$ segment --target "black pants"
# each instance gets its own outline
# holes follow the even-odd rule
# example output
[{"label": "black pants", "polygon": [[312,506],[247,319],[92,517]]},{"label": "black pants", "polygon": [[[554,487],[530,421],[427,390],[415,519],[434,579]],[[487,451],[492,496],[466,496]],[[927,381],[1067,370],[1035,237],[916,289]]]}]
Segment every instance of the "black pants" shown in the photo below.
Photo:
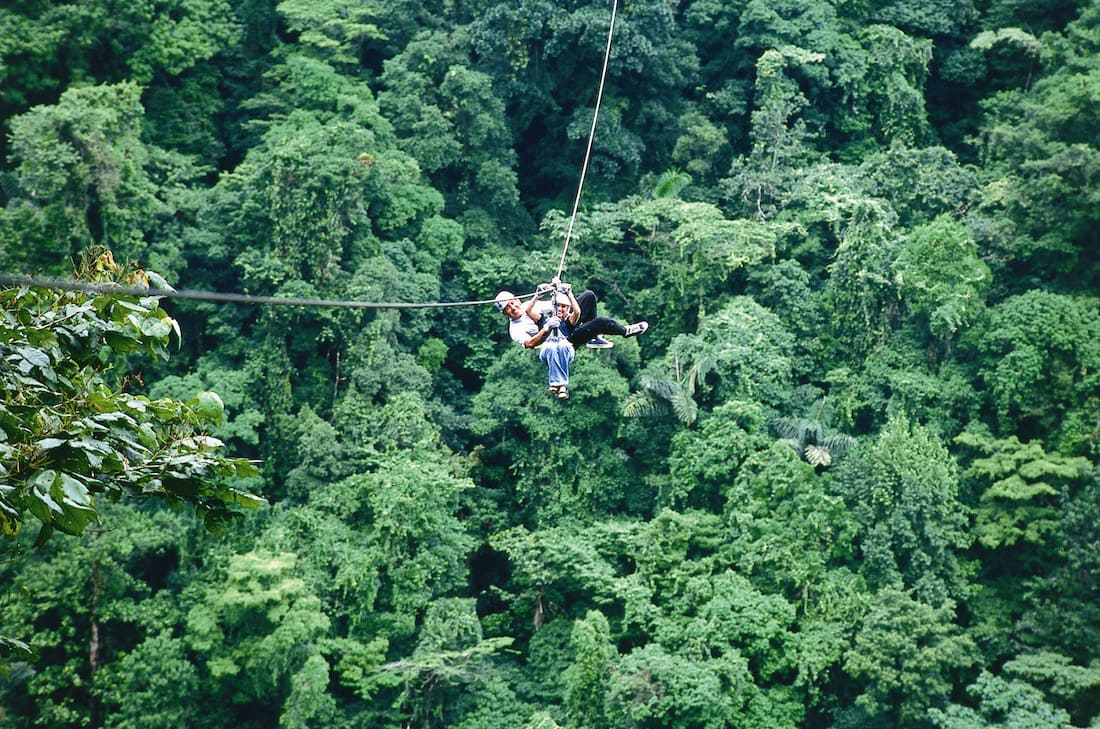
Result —
[{"label": "black pants", "polygon": [[609,334],[623,336],[626,332],[625,326],[610,317],[596,316],[597,296],[590,290],[586,290],[576,296],[577,301],[580,306],[580,316],[577,327],[573,331],[569,339],[575,348],[579,347],[598,336]]}]

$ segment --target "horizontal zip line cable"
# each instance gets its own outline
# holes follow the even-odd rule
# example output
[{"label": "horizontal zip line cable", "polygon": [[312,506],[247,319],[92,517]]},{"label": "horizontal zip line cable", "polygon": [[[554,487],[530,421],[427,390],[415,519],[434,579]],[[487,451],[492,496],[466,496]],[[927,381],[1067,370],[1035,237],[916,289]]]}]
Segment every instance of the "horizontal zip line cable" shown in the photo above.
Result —
[{"label": "horizontal zip line cable", "polygon": [[[223,303],[324,308],[379,309],[406,309],[474,306],[494,303],[495,299],[440,302],[367,302],[363,301],[267,296],[194,290],[181,290],[121,285],[113,283],[98,283],[71,281],[53,278],[0,274],[0,286],[34,287],[95,294],[113,294],[129,296],[148,296]],[[516,298],[529,298],[534,293],[522,295]]]}]

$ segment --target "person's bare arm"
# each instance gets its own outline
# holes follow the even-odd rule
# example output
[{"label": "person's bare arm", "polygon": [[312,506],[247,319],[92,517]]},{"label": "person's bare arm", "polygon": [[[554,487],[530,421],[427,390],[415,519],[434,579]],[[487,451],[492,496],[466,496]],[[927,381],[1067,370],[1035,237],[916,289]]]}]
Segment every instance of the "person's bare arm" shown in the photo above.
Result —
[{"label": "person's bare arm", "polygon": [[539,300],[538,294],[530,299],[524,308],[524,313],[528,316],[537,324],[541,323],[543,316],[541,312],[536,311],[535,307]]},{"label": "person's bare arm", "polygon": [[568,319],[570,324],[574,325],[578,322],[580,315],[580,305],[575,297],[571,286],[569,286],[566,291],[570,301],[571,309]]},{"label": "person's bare arm", "polygon": [[545,327],[538,331],[523,344],[527,348],[534,348],[540,345],[548,335],[549,329]]}]

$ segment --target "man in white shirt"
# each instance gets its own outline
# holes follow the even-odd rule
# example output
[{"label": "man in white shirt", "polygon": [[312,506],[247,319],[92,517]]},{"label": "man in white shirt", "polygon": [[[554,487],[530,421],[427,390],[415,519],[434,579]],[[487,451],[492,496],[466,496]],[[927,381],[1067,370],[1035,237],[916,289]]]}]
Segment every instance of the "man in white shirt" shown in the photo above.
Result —
[{"label": "man in white shirt", "polygon": [[609,317],[596,316],[596,295],[588,289],[574,298],[571,285],[555,281],[556,287],[567,300],[568,312],[563,316],[559,315],[550,301],[539,301],[539,295],[554,292],[555,286],[541,283],[535,296],[524,306],[518,297],[508,291],[500,291],[495,298],[496,307],[509,319],[509,336],[523,347],[539,349],[539,359],[547,364],[550,372],[549,390],[561,399],[568,398],[568,368],[575,356],[574,348],[583,344],[590,348],[611,348],[612,343],[603,338],[601,334],[612,334],[629,337],[646,332],[649,324],[644,321],[626,326]]},{"label": "man in white shirt", "polygon": [[509,320],[509,334],[511,339],[526,348],[537,349],[540,361],[548,365],[548,390],[560,399],[568,399],[568,386],[569,366],[576,355],[573,346],[560,330],[561,320],[553,312],[550,302],[541,302],[536,295],[524,306],[518,297],[507,291],[500,291],[495,300],[496,306]]}]

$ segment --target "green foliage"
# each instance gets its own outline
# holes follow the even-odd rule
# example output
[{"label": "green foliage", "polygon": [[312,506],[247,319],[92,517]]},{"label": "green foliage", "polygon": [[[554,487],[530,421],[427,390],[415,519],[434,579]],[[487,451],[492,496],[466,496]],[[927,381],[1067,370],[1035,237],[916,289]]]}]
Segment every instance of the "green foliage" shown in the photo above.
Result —
[{"label": "green foliage", "polygon": [[[509,0],[490,4],[470,24],[471,45],[480,67],[493,77],[516,130],[521,169],[529,165],[533,193],[554,202],[553,207],[564,208],[584,155],[606,43],[611,9],[604,3],[565,4]],[[692,49],[679,33],[673,9],[663,2],[645,0],[621,7],[615,28],[614,45],[600,118],[602,133],[595,136],[589,190],[615,190],[607,199],[634,189],[627,181],[646,168],[651,159],[656,169],[667,169],[682,101],[676,90],[686,83],[698,63]],[[659,140],[647,145],[645,137]]]},{"label": "green foliage", "polygon": [[1045,589],[1039,594],[1050,597],[1036,622],[1043,638],[1034,642],[1040,645],[1057,646],[1060,651],[1083,663],[1090,660],[1086,647],[1095,644],[1096,626],[1100,625],[1096,617],[1100,611],[1093,597],[1100,573],[1100,555],[1091,547],[1100,529],[1100,498],[1100,485],[1094,468],[1091,479],[1080,488],[1071,490],[1060,497],[1060,554],[1065,554],[1065,562],[1057,570],[1058,580],[1042,583]]},{"label": "green foliage", "polygon": [[[599,294],[601,313],[652,325],[644,336],[576,356],[569,402],[547,397],[539,361],[504,341],[503,320],[492,306],[383,310],[237,306],[110,295],[72,295],[8,287],[0,343],[0,522],[11,531],[27,519],[86,535],[34,545],[33,529],[10,535],[0,563],[0,633],[0,695],[2,726],[379,727],[486,729],[1017,727],[1090,726],[1100,711],[1095,646],[1100,644],[1097,329],[1097,94],[1100,6],[1082,2],[638,0],[619,4],[599,119],[578,214],[569,216],[592,119],[611,14],[606,2],[529,0],[43,2],[18,0],[0,14],[0,270],[60,275],[89,242],[142,261],[181,288],[382,302],[479,300],[548,279],[568,226],[573,227],[563,278]],[[174,507],[194,501],[216,527],[262,487],[272,506],[212,537]],[[217,443],[266,462],[262,477]]]},{"label": "green foliage", "polygon": [[369,522],[372,526],[370,538],[383,557],[381,564],[392,583],[392,606],[400,615],[422,605],[431,595],[448,592],[464,581],[466,574],[466,555],[473,545],[463,525],[455,516],[459,495],[472,484],[449,473],[449,465],[439,457],[418,462],[399,457],[392,457],[382,463],[377,473],[356,477],[366,494]]},{"label": "green foliage", "polygon": [[[154,152],[141,141],[143,109],[140,102],[141,88],[133,82],[68,89],[55,105],[36,107],[12,120],[11,149],[20,191],[11,210],[0,216],[0,251],[6,259],[33,267],[50,265],[56,273],[90,243],[112,248],[124,261],[144,251],[143,235],[153,227],[153,217],[170,213],[150,173]],[[42,237],[21,241],[28,230]]]},{"label": "green foliage", "polygon": [[645,200],[631,198],[625,201],[607,223],[618,229],[614,234],[616,239],[631,243],[630,249],[640,248],[645,251],[651,273],[636,285],[655,287],[652,292],[637,294],[635,305],[670,331],[682,331],[695,324],[700,311],[707,308],[712,298],[725,291],[731,278],[738,272],[758,264],[774,254],[780,237],[790,232],[787,227],[729,218],[717,207],[709,203],[684,201],[670,194]]},{"label": "green foliage", "polygon": [[[981,128],[980,149],[986,181],[976,218],[986,245],[1011,275],[1027,270],[1066,281],[1094,280],[1097,272],[1093,258],[1087,252],[1096,225],[1095,178],[1100,157],[1094,136],[1087,131],[1095,126],[1097,70],[1095,50],[1100,42],[1096,21],[1097,9],[1090,6],[1060,34],[1047,34],[1038,39],[1018,28],[1003,28],[980,35],[973,42],[988,53],[999,54],[1013,88],[986,96],[982,103],[987,120]],[[1037,55],[1051,72],[1035,77]],[[1027,283],[1010,291],[1027,290]]]},{"label": "green foliage", "polygon": [[[735,159],[725,186],[727,197],[742,205],[744,210],[756,220],[763,221],[772,217],[785,200],[792,186],[796,184],[794,171],[814,157],[809,144],[811,133],[804,120],[797,116],[809,103],[795,79],[787,71],[788,66],[817,64],[824,58],[823,54],[807,51],[796,46],[783,44],[780,50],[771,47],[758,58],[756,72],[756,92],[757,110],[752,113],[752,149],[750,154]],[[738,42],[748,42],[744,35]]]},{"label": "green foliage", "polygon": [[414,721],[442,718],[449,703],[462,691],[495,677],[489,658],[492,654],[505,649],[513,642],[507,637],[483,639],[480,624],[474,611],[473,601],[465,599],[442,599],[432,603],[426,611],[419,644],[411,657],[380,666],[382,672],[402,681],[404,686],[400,701]]},{"label": "green foliage", "polygon": [[565,707],[570,726],[581,727],[598,727],[606,724],[602,702],[593,701],[593,697],[606,695],[610,674],[610,669],[618,654],[611,642],[610,628],[606,618],[600,611],[590,611],[585,617],[574,624],[570,639],[570,647],[576,656],[576,661],[567,669],[563,678],[565,683]]},{"label": "green foliage", "polygon": [[128,79],[144,85],[157,78],[176,77],[212,58],[238,38],[238,29],[229,0],[172,0],[160,3],[107,1],[90,5],[57,5],[29,1],[6,8],[2,22],[4,42],[0,45],[0,78],[4,81],[0,99],[5,118],[13,108],[22,111],[68,85],[117,82]]},{"label": "green foliage", "polygon": [[251,127],[265,131],[289,122],[295,111],[306,111],[322,123],[340,120],[366,128],[371,131],[362,141],[367,144],[376,137],[386,141],[392,137],[392,129],[382,115],[375,95],[368,86],[355,78],[343,75],[330,64],[305,54],[295,53],[288,55],[266,72],[265,77],[269,83],[248,100],[247,105],[259,117],[250,122]]},{"label": "green foliage", "polygon": [[773,443],[770,448],[756,451],[744,461],[731,484],[726,486],[724,512],[732,548],[744,570],[753,576],[754,583],[785,596],[809,614],[816,614],[820,608],[835,600],[835,587],[827,586],[834,577],[829,571],[850,559],[858,526],[841,498],[829,492],[810,465],[800,460],[782,443]]},{"label": "green foliage", "polygon": [[721,163],[729,157],[730,149],[722,128],[710,122],[704,115],[697,111],[689,111],[680,118],[682,133],[677,139],[672,152],[672,161],[679,165],[683,165],[685,172],[679,174],[689,182],[691,173],[699,174],[709,180],[713,179],[721,168]]},{"label": "green foliage", "polygon": [[327,664],[321,659],[322,641],[332,623],[324,612],[319,599],[309,591],[305,582],[296,575],[299,558],[297,554],[256,551],[230,556],[223,580],[207,587],[207,594],[187,615],[184,640],[190,649],[207,657],[202,677],[203,690],[233,702],[273,703],[281,724],[303,726],[332,712],[334,702],[325,690],[328,682]]},{"label": "green foliage", "polygon": [[906,413],[943,438],[949,437],[960,431],[967,422],[976,417],[984,398],[973,383],[971,374],[956,360],[947,357],[942,363],[935,361],[928,351],[916,350],[912,332],[898,332],[885,345],[871,351],[861,365],[855,368],[845,366],[826,372],[825,377],[829,385],[828,410],[836,427],[853,430],[879,430],[893,414]]},{"label": "green foliage", "polygon": [[616,569],[608,560],[609,555],[621,547],[616,540],[630,537],[636,527],[628,523],[624,525],[614,524],[584,529],[571,527],[549,527],[532,532],[520,526],[494,535],[492,546],[508,555],[515,585],[518,590],[517,601],[538,630],[551,610],[565,610],[578,616],[585,614],[587,606],[608,603],[616,591]]},{"label": "green foliage", "polygon": [[960,478],[955,460],[943,445],[923,427],[909,424],[904,418],[895,415],[872,442],[855,449],[831,473],[837,491],[844,499],[860,526],[859,542],[863,555],[862,571],[873,588],[901,586],[915,591],[917,598],[931,604],[941,604],[950,595],[959,596],[963,589],[957,550],[968,546],[971,537],[966,530],[967,517],[965,508],[958,498]]},{"label": "green foliage", "polygon": [[[321,125],[312,119],[299,117],[298,124],[276,127],[269,133],[274,148],[270,156],[242,170],[236,179],[256,190],[256,200],[248,188],[243,193],[262,206],[254,210],[259,219],[253,222],[251,230],[241,230],[255,246],[247,248],[238,259],[245,281],[254,286],[277,286],[287,281],[303,280],[323,285],[340,271],[350,236],[367,204],[364,187],[373,168],[356,159],[363,147],[362,128],[344,121]],[[405,176],[418,174],[415,167],[408,167]],[[407,161],[393,160],[398,167],[407,166]],[[405,221],[395,219],[392,226]]]},{"label": "green foliage", "polygon": [[651,417],[672,413],[681,424],[692,425],[698,417],[700,404],[726,399],[765,403],[774,406],[791,375],[791,358],[792,339],[776,316],[747,297],[738,297],[705,319],[696,335],[677,334],[662,360],[652,363],[637,378],[641,389],[631,395],[623,405],[623,414],[629,417]]},{"label": "green foliage", "polygon": [[837,111],[835,122],[838,131],[852,138],[851,148],[872,148],[869,142],[873,139],[876,147],[899,143],[903,145],[922,146],[932,137],[925,109],[924,88],[932,55],[932,44],[930,40],[909,35],[899,28],[874,23],[855,33],[853,39],[859,50],[845,48],[839,51],[833,71],[848,109]]},{"label": "green foliage", "polygon": [[1097,703],[1100,686],[1100,668],[1094,660],[1087,666],[1074,664],[1071,658],[1054,652],[1042,651],[1037,653],[1022,654],[1007,662],[1004,667],[1004,673],[1020,681],[1024,681],[1042,689],[1050,702],[1074,715],[1077,724],[1087,719],[1095,719],[1095,714],[1100,707]]},{"label": "green foliage", "polygon": [[825,219],[837,234],[838,244],[833,261],[829,265],[829,278],[824,291],[826,314],[831,320],[835,339],[833,347],[850,348],[862,354],[884,340],[899,314],[893,280],[895,214],[884,201],[867,196],[859,190],[842,190],[826,198]]},{"label": "green foliage", "polygon": [[1097,300],[1092,297],[1073,297],[1041,290],[1033,290],[1004,301],[992,309],[988,321],[974,333],[973,348],[983,356],[979,370],[998,418],[998,424],[1004,433],[1023,431],[1023,435],[1036,428],[1057,434],[1074,445],[1085,436],[1082,432],[1062,431],[1060,425],[1064,421],[1069,428],[1081,425],[1067,417],[1075,410],[1095,402],[1100,361],[1100,320],[1097,316]]},{"label": "green foliage", "polygon": [[1047,543],[1058,531],[1057,495],[1065,488],[1064,484],[1083,481],[1092,469],[1088,459],[1046,452],[1040,442],[1021,443],[1015,435],[1001,441],[973,431],[965,431],[955,440],[984,454],[971,462],[964,475],[980,482],[981,494],[974,530],[977,541],[986,548],[1012,547],[1016,543],[1041,546]]},{"label": "green foliage", "polygon": [[[1096,478],[1085,460],[1045,452],[1037,442],[1021,445],[966,433],[967,443],[977,441],[988,457],[975,459],[975,463],[988,472],[979,476],[978,485],[983,487],[997,474],[1001,477],[995,497],[983,499],[979,514],[985,516],[984,535],[1006,539],[982,558],[982,585],[973,608],[978,621],[974,632],[988,642],[987,652],[1005,657],[1024,651],[1030,653],[1052,651],[1065,657],[1036,660],[1036,667],[1052,672],[1059,661],[1088,663],[1092,656],[1078,646],[1091,643],[1095,632],[1095,560],[1086,545],[1096,532],[1093,520],[1096,507]],[[1069,702],[1062,703],[1077,715],[1096,711],[1094,700],[1085,697],[1076,708]],[[1033,674],[1026,679],[1039,685]],[[1021,521],[1031,515],[1033,522]],[[986,495],[995,489],[988,485]]]},{"label": "green foliage", "polygon": [[120,729],[139,729],[153,725],[170,726],[181,726],[192,720],[196,712],[189,699],[199,690],[199,676],[195,666],[189,661],[184,643],[167,631],[147,638],[132,651],[113,663],[99,676],[103,701],[112,717],[111,726]]},{"label": "green foliage", "polygon": [[[718,378],[715,394],[722,399],[742,398],[771,405],[779,404],[792,378],[790,353],[793,345],[793,339],[773,312],[763,308],[747,297],[739,297],[707,316],[698,329],[698,337],[702,345],[702,353],[695,356],[709,362]],[[683,350],[674,345],[670,350],[675,353]]]},{"label": "green foliage", "polygon": [[642,389],[627,400],[623,412],[630,417],[660,414],[670,409],[681,423],[689,425],[695,422],[699,412],[699,403],[730,399],[776,406],[792,377],[790,354],[794,340],[776,316],[747,297],[738,297],[705,318],[696,334],[678,334],[672,341],[663,359],[652,364],[638,377]]},{"label": "green foliage", "polygon": [[[0,494],[0,522],[6,535],[18,533],[29,511],[41,525],[40,542],[55,529],[79,536],[96,517],[96,498],[158,497],[172,504],[194,504],[210,528],[220,528],[242,508],[259,506],[262,500],[231,485],[231,478],[256,474],[256,468],[246,460],[226,458],[221,452],[221,442],[203,433],[221,424],[222,405],[216,395],[206,393],[184,403],[164,398],[155,400],[125,391],[125,379],[111,373],[112,358],[135,352],[166,358],[171,333],[179,327],[159,306],[156,297],[72,294],[26,287],[2,291],[4,326],[0,333],[4,400],[0,406],[4,471]],[[103,280],[126,276],[130,282],[147,280],[145,272],[118,270],[107,253],[90,264]]]},{"label": "green foliage", "polygon": [[259,430],[263,423],[263,416],[256,403],[248,373],[242,370],[223,368],[212,364],[186,376],[165,376],[149,387],[149,396],[153,399],[168,397],[179,399],[190,397],[193,393],[214,392],[219,396],[221,407],[213,421],[218,424],[212,434],[229,444],[238,452],[254,449],[259,443]]},{"label": "green foliage", "polygon": [[929,710],[945,702],[950,692],[952,672],[972,666],[977,658],[973,642],[954,625],[954,605],[950,600],[937,607],[915,599],[901,589],[889,588],[878,593],[845,658],[846,671],[865,683],[866,689],[857,699],[857,704],[886,721],[906,726],[919,726]]},{"label": "green foliage", "polygon": [[[202,534],[187,520],[170,510],[129,500],[97,506],[103,531],[89,531],[83,539],[55,539],[5,565],[4,582],[13,588],[6,595],[0,628],[5,634],[26,635],[37,654],[32,662],[12,661],[11,682],[5,684],[5,706],[13,708],[13,726],[28,726],[37,719],[50,726],[71,726],[88,718],[99,699],[119,708],[121,716],[133,718],[122,693],[117,693],[118,683],[128,681],[115,670],[115,661],[135,652],[127,664],[161,662],[155,672],[178,677],[181,694],[194,687],[189,670],[173,658],[175,647],[138,647],[143,641],[173,629],[180,611],[162,590],[179,574],[194,543],[188,536]],[[170,718],[188,714],[188,710],[156,696],[136,692],[133,706]],[[151,685],[148,677],[136,679],[142,687]],[[25,535],[19,542],[28,547],[31,540]],[[173,692],[177,685],[164,686],[164,691]]]},{"label": "green foliage", "polygon": [[876,197],[889,200],[904,225],[915,227],[928,223],[942,215],[962,216],[971,205],[979,184],[975,170],[961,164],[956,154],[943,146],[923,147],[918,148],[899,143],[895,143],[866,155],[860,163],[861,173],[866,177],[870,192]]},{"label": "green foliage", "polygon": [[673,436],[668,457],[671,478],[667,494],[661,494],[660,505],[678,508],[689,506],[697,508],[713,507],[721,502],[719,497],[728,487],[747,457],[767,446],[767,439],[761,409],[756,403],[733,401],[717,406],[700,420],[697,428],[680,430]]},{"label": "green foliage", "polygon": [[608,713],[613,726],[635,726],[656,725],[679,729],[716,729],[729,725],[738,713],[742,690],[747,683],[743,665],[733,661],[698,661],[668,653],[656,644],[636,649],[622,659],[612,676],[608,699]]},{"label": "green foliage", "polygon": [[28,661],[37,658],[36,654],[32,647],[24,641],[6,636],[0,636],[0,675],[7,679],[11,676],[10,664],[14,661]]},{"label": "green foliage", "polygon": [[297,0],[280,0],[275,8],[285,19],[289,29],[299,34],[298,42],[301,46],[309,49],[334,65],[351,69],[355,69],[365,54],[368,44],[385,38],[385,34],[377,25],[383,9],[378,5],[350,3],[339,0],[326,0],[320,3]]},{"label": "green foliage", "polygon": [[[484,484],[506,489],[507,499],[514,505],[513,518],[551,524],[564,517],[587,519],[612,513],[637,502],[629,492],[630,464],[624,449],[631,446],[618,438],[619,412],[628,390],[626,379],[613,368],[589,354],[580,353],[571,367],[570,401],[567,405],[545,395],[546,369],[530,352],[509,343],[508,349],[486,373],[485,387],[473,398],[473,432],[486,438],[486,449],[480,456]],[[584,443],[562,434],[585,432]]]},{"label": "green foliage", "polygon": [[489,75],[469,67],[466,33],[450,34],[427,34],[410,42],[399,55],[385,62],[382,79],[386,88],[378,97],[388,119],[392,121],[403,148],[416,158],[438,189],[447,197],[449,208],[467,221],[483,214],[495,229],[493,238],[506,236],[509,229],[529,227],[527,216],[520,208],[512,130],[506,125],[503,102],[496,93]]},{"label": "green foliage", "polygon": [[972,685],[967,688],[967,693],[979,702],[976,709],[965,705],[951,704],[945,709],[933,708],[928,711],[934,726],[944,729],[990,729],[997,727],[1025,729],[1062,729],[1070,724],[1069,714],[1048,704],[1040,691],[1025,682],[1005,679],[990,673],[983,671]]},{"label": "green foliage", "polygon": [[949,337],[974,321],[982,310],[985,290],[990,282],[989,268],[979,257],[977,247],[967,229],[961,224],[945,216],[940,216],[930,223],[913,230],[905,240],[893,264],[895,279],[900,295],[915,315],[927,321],[933,335],[943,338]]}]

